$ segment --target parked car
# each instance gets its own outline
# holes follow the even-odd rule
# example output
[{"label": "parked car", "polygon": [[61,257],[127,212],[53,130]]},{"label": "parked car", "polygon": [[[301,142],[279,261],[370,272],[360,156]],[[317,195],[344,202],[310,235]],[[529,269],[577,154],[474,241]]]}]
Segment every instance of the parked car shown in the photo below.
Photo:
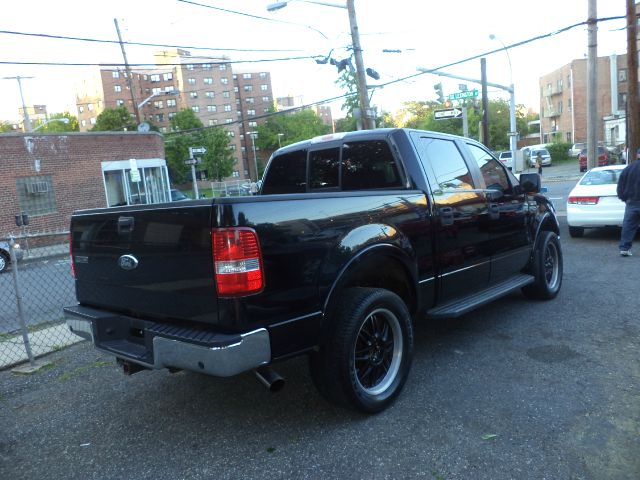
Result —
[{"label": "parked car", "polygon": [[171,196],[171,200],[172,202],[190,200],[190,198],[183,194],[180,190],[176,189],[171,189],[170,192]]},{"label": "parked car", "polygon": [[[612,165],[617,163],[618,157],[606,148],[603,146],[597,146],[597,167],[604,166]],[[580,172],[585,172],[587,169],[587,148],[583,148],[579,156],[579,162]]]},{"label": "parked car", "polygon": [[577,157],[580,155],[581,151],[587,147],[586,143],[574,143],[572,147],[569,150],[568,154],[572,157]]},{"label": "parked car", "polygon": [[[4,241],[0,241],[0,273],[6,271],[11,261],[10,251],[10,247],[8,242]],[[15,255],[18,261],[22,260],[24,253],[21,249],[19,244],[17,242],[14,246]]]},{"label": "parked car", "polygon": [[619,177],[626,165],[612,165],[614,166],[597,167],[590,170],[580,179],[569,195],[567,202],[567,220],[570,236],[575,237],[582,237],[585,228],[590,228],[614,226],[621,227],[624,215],[625,204],[617,198],[616,190]]},{"label": "parked car", "polygon": [[549,166],[552,164],[552,160],[551,156],[549,152],[546,148],[539,148],[537,149],[531,149],[529,153],[529,163],[531,167],[535,167],[538,154],[542,157],[542,166]]},{"label": "parked car", "polygon": [[506,167],[510,169],[512,169],[513,164],[512,153],[511,151],[502,151],[504,152],[500,152],[498,156],[498,160]]}]

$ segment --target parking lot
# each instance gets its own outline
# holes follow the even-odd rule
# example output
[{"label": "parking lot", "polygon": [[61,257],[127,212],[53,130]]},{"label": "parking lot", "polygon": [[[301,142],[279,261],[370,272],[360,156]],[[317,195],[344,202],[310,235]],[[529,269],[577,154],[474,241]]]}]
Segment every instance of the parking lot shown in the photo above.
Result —
[{"label": "parking lot", "polygon": [[529,301],[518,292],[455,321],[417,324],[412,375],[395,405],[377,416],[365,416],[327,404],[316,392],[307,374],[306,359],[298,358],[276,367],[288,382],[283,392],[269,394],[250,374],[228,379],[211,378],[192,373],[144,372],[125,378],[112,359],[84,343],[48,356],[52,366],[28,377],[0,371],[0,477],[13,479],[54,478],[90,479],[301,478],[395,479],[400,478],[460,479],[640,479],[640,296],[637,292],[640,255],[629,258],[618,257],[619,231],[587,232],[582,239],[571,239],[563,222],[562,239],[565,258],[564,287],[556,300],[548,302]]}]

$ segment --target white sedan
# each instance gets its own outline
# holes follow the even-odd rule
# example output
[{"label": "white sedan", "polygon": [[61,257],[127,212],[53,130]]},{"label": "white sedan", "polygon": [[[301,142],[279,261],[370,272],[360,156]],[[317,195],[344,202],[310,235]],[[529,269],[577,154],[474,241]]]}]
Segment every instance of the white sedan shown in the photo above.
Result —
[{"label": "white sedan", "polygon": [[567,202],[567,220],[571,237],[582,237],[585,228],[593,228],[613,226],[621,227],[624,215],[625,204],[617,198],[616,190],[619,177],[626,165],[613,165],[594,168],[585,173],[570,193]]}]

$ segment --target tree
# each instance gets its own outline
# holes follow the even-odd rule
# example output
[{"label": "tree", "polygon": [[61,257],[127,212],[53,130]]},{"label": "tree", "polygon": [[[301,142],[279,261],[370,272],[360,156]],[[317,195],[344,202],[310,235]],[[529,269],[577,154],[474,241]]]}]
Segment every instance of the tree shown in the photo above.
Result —
[{"label": "tree", "polygon": [[[354,70],[350,69],[345,69],[335,83],[348,93],[341,108],[346,113],[344,118],[338,119],[335,123],[335,128],[336,132],[344,132],[357,130],[357,119],[355,113],[356,109],[360,110],[360,105],[357,90],[357,78]],[[391,121],[391,116],[383,112],[378,116],[376,107],[371,107],[376,113],[375,123],[378,128],[389,126],[394,126],[395,122]]]},{"label": "tree", "polygon": [[309,109],[304,110],[290,113],[285,113],[269,117],[263,125],[258,126],[258,135],[256,139],[256,146],[261,149],[274,151],[281,145],[288,145],[300,141],[309,139],[319,135],[330,133],[330,127],[322,123],[322,121],[313,110]]},{"label": "tree", "polygon": [[95,126],[90,131],[120,131],[124,130],[129,131],[136,131],[137,125],[133,116],[124,105],[116,108],[107,108],[97,117]]},{"label": "tree", "polygon": [[[79,131],[79,123],[77,118],[68,112],[56,113],[48,117],[49,122],[37,131],[39,132],[70,132]],[[31,125],[34,129],[44,122],[36,122]],[[57,119],[68,119],[67,123],[60,121],[54,121]]]},{"label": "tree", "polygon": [[21,131],[16,124],[9,122],[5,121],[1,121],[3,122],[0,122],[0,133],[20,132]]},{"label": "tree", "polygon": [[[228,176],[232,173],[235,159],[230,146],[228,133],[221,127],[212,127],[204,128],[202,123],[195,115],[191,109],[183,109],[178,112],[171,122],[172,128],[177,132],[183,132],[171,135],[165,142],[165,151],[173,182],[182,183],[190,179],[190,167],[183,163],[189,158],[189,147],[206,147],[207,153],[201,156],[202,163],[198,169],[207,171],[208,176],[220,180]],[[198,129],[195,131],[184,131]]]}]

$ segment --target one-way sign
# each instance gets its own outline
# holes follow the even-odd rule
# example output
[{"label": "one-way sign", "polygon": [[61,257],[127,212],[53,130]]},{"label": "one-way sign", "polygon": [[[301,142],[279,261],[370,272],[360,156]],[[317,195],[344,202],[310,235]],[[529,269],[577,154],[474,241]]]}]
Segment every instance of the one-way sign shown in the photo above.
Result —
[{"label": "one-way sign", "polygon": [[196,154],[205,154],[207,151],[206,147],[190,147],[189,149],[192,156]]},{"label": "one-way sign", "polygon": [[450,108],[452,109],[438,110],[434,111],[434,119],[442,119],[461,118],[463,113],[461,109],[455,108]]}]

